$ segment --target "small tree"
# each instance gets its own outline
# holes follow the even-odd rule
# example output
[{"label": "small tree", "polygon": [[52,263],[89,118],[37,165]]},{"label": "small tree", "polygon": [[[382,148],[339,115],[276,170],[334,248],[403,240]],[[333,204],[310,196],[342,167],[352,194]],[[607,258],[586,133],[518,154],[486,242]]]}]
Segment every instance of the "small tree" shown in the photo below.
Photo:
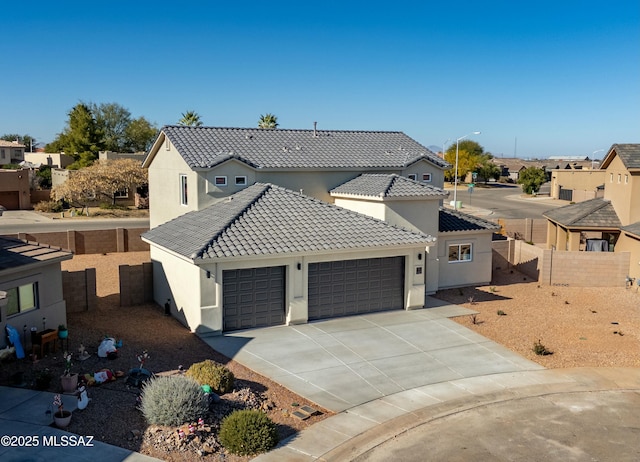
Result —
[{"label": "small tree", "polygon": [[478,164],[475,171],[478,173],[479,177],[483,179],[485,185],[489,179],[498,180],[501,172],[499,167],[494,163],[492,161],[493,155],[486,153],[481,156]]},{"label": "small tree", "polygon": [[118,159],[116,160],[107,160],[98,162],[91,166],[79,170],[73,173],[66,182],[52,189],[52,196],[57,200],[64,200],[74,206],[82,207],[83,211],[92,202],[101,198],[107,198],[115,205],[117,193],[126,189],[142,185],[147,183],[147,172],[138,161],[131,159]]},{"label": "small tree", "polygon": [[536,167],[528,167],[519,174],[518,183],[522,185],[523,191],[527,194],[531,194],[538,191],[541,185],[547,181],[545,173],[543,169]]}]

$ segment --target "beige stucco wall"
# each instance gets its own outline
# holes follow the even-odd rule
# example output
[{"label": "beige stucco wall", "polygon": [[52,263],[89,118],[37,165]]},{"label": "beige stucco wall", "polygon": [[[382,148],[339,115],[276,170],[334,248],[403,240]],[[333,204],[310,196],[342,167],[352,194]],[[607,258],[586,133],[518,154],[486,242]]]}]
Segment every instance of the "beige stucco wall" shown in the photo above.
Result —
[{"label": "beige stucco wall", "polygon": [[63,169],[70,165],[74,160],[71,156],[61,153],[24,153],[25,160],[34,164],[41,163],[39,164],[48,165],[54,168],[59,168]]},{"label": "beige stucco wall", "polygon": [[[454,232],[456,233],[440,233],[438,240],[438,249],[439,289],[477,285],[485,285],[490,283],[492,275],[492,232],[478,233]],[[448,247],[454,244],[472,244],[472,260],[468,262],[461,262],[449,263],[448,258]]]},{"label": "beige stucco wall", "polygon": [[19,202],[19,209],[31,209],[29,170],[24,169],[18,170],[8,170],[0,169],[0,193],[13,193],[18,192]]},{"label": "beige stucco wall", "polygon": [[[200,191],[205,189],[205,180],[190,168],[175,149],[172,142],[168,151],[164,142],[159,148],[148,170],[149,176],[149,193],[150,227],[153,228],[174,218],[182,215],[190,211],[198,210]],[[188,197],[188,206],[181,205],[180,190],[180,174],[185,174],[187,178]]]},{"label": "beige stucco wall", "polygon": [[640,239],[622,232],[615,246],[615,252],[628,252],[630,256],[628,274],[631,277],[636,278],[636,280],[640,279]]},{"label": "beige stucco wall", "polygon": [[616,155],[606,169],[605,188],[604,197],[611,201],[621,221],[623,226],[633,223],[640,220],[640,185],[640,174],[633,175],[628,171],[619,157]]},{"label": "beige stucco wall", "polygon": [[[222,291],[223,271],[227,270],[273,266],[286,266],[285,288],[286,292],[286,324],[306,323],[308,319],[308,264],[317,262],[399,256],[405,256],[405,309],[423,308],[425,297],[424,270],[425,245],[416,245],[402,248],[384,249],[367,249],[323,254],[295,255],[260,259],[246,258],[205,264],[199,267],[152,245],[151,250],[151,258],[154,265],[154,300],[163,307],[167,299],[171,299],[172,312],[177,319],[194,332],[221,334],[223,326],[223,295]],[[418,267],[422,268],[421,274],[416,274]],[[296,269],[299,262],[302,269]]]},{"label": "beige stucco wall", "polygon": [[3,334],[0,338],[0,347],[6,347],[5,326],[8,324],[17,329],[21,336],[22,342],[23,325],[27,326],[28,335],[31,327],[36,327],[39,332],[43,327],[43,317],[46,318],[46,328],[56,329],[61,324],[67,324],[66,315],[66,306],[63,296],[60,262],[41,265],[35,268],[9,272],[4,272],[0,276],[0,290],[6,290],[22,285],[36,282],[38,286],[38,309],[7,317],[6,306],[0,308],[1,318],[0,326]]},{"label": "beige stucco wall", "polygon": [[551,175],[551,195],[554,199],[558,199],[560,188],[569,189],[574,190],[574,196],[573,200],[577,202],[590,199],[596,197],[597,187],[603,184],[605,181],[606,172],[603,170],[552,170]]}]

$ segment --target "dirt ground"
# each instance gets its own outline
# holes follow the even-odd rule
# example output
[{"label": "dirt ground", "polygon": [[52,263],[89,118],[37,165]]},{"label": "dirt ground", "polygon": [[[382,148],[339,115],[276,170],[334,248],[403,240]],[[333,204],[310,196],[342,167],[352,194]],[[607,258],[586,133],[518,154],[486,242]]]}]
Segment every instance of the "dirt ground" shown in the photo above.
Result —
[{"label": "dirt ground", "polygon": [[[119,307],[118,284],[118,264],[134,265],[150,260],[148,251],[104,255],[78,255],[62,264],[63,269],[73,271],[95,266],[97,274],[98,307],[93,311],[68,314],[69,348],[75,355],[72,371],[82,374],[95,372],[105,368],[126,372],[138,365],[136,357],[145,349],[150,356],[144,367],[157,374],[177,374],[178,369],[206,359],[212,359],[226,365],[237,377],[235,391],[223,396],[215,411],[207,416],[205,427],[190,438],[180,439],[175,428],[148,426],[136,408],[139,389],[128,386],[123,378],[88,389],[91,403],[85,410],[75,412],[69,430],[80,435],[93,435],[99,440],[169,461],[206,460],[248,460],[226,454],[217,441],[216,436],[220,419],[234,409],[250,407],[264,410],[277,425],[282,438],[302,430],[331,414],[320,408],[322,414],[303,421],[291,414],[302,405],[316,406],[288,390],[212,350],[173,318],[163,316],[163,309],[154,304],[123,308]],[[539,285],[516,271],[503,270],[495,272],[491,286],[445,290],[437,292],[436,297],[478,311],[477,315],[454,318],[461,324],[548,368],[581,367],[640,366],[640,294],[635,289],[554,287]],[[36,372],[48,368],[54,373],[49,391],[59,392],[63,361],[59,351],[34,363],[0,368],[0,383],[7,384],[11,379],[12,367],[24,367],[26,380],[30,384]],[[123,341],[116,360],[99,359],[95,353],[100,342],[106,335]],[[554,354],[539,356],[532,351],[537,340]],[[85,361],[76,360],[80,343],[93,355]]]},{"label": "dirt ground", "polygon": [[[517,271],[507,269],[494,272],[492,284],[484,287],[442,290],[437,293],[436,298],[461,305],[478,312],[476,316],[464,316],[453,319],[457,322],[505,346],[515,352],[547,368],[592,367],[640,367],[640,294],[636,288],[590,288],[540,285]],[[537,355],[533,350],[537,341],[553,354]]]}]

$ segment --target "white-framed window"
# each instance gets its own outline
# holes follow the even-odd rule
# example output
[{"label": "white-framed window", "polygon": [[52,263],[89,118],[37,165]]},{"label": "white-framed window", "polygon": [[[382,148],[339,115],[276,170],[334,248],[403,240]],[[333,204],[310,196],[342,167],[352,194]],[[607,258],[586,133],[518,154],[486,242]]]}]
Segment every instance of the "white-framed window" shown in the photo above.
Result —
[{"label": "white-framed window", "polygon": [[125,189],[117,191],[114,196],[116,197],[114,198],[128,198],[129,196],[129,190],[130,189],[126,188]]},{"label": "white-framed window", "polygon": [[417,174],[408,174],[407,177],[408,179],[416,181],[417,179]]},{"label": "white-framed window", "polygon": [[225,176],[215,176],[214,179],[214,184],[217,186],[227,186],[227,177]]},{"label": "white-framed window", "polygon": [[448,246],[448,263],[468,262],[472,261],[472,244],[468,243],[463,244],[452,244]]},{"label": "white-framed window", "polygon": [[628,176],[629,175],[625,174],[624,179],[625,180],[624,183],[627,184],[628,184]]},{"label": "white-framed window", "polygon": [[432,178],[431,173],[423,173],[422,176],[422,181],[425,182],[431,182],[432,180]]},{"label": "white-framed window", "polygon": [[38,308],[38,298],[37,283],[33,282],[19,286],[14,288],[6,289],[8,301],[6,307],[7,316],[12,316],[36,309]]},{"label": "white-framed window", "polygon": [[235,176],[235,185],[238,186],[243,186],[247,185],[247,177],[245,176]]},{"label": "white-framed window", "polygon": [[188,205],[188,194],[187,179],[187,175],[183,174],[180,174],[179,177],[180,197],[180,201],[181,205]]},{"label": "white-framed window", "polygon": [[170,141],[169,139],[165,137],[165,150],[169,151],[170,149]]}]

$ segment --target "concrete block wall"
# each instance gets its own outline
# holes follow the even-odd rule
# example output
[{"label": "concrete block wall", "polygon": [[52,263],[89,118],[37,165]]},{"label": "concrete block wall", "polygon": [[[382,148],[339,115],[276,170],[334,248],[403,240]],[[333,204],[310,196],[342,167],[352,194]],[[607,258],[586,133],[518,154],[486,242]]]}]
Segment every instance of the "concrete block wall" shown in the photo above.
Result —
[{"label": "concrete block wall", "polygon": [[123,307],[138,305],[153,302],[153,265],[149,261],[140,265],[119,265],[119,272],[120,296],[120,306]]},{"label": "concrete block wall", "polygon": [[517,235],[521,236],[522,240],[537,243],[546,243],[547,237],[547,219],[536,219],[526,218],[524,219],[499,219],[498,223],[501,227],[501,233],[505,235],[513,238]]},{"label": "concrete block wall", "polygon": [[630,258],[630,252],[611,252],[557,251],[544,249],[519,240],[510,239],[505,241],[494,241],[492,245],[493,251],[493,270],[502,269],[512,267],[542,284],[549,285],[562,285],[582,287],[623,287],[629,270]]},{"label": "concrete block wall", "polygon": [[23,233],[7,235],[5,236],[17,238],[33,242],[37,242],[42,245],[49,245],[69,250],[77,254],[92,254],[137,251],[149,251],[149,245],[141,240],[140,235],[148,230],[148,228],[133,228],[129,229],[121,228],[115,229],[99,230],[51,232],[35,233]]},{"label": "concrete block wall", "polygon": [[63,294],[66,304],[67,312],[78,312],[87,311],[95,308],[97,303],[96,286],[96,272],[95,268],[88,268],[83,271],[62,271]]}]

